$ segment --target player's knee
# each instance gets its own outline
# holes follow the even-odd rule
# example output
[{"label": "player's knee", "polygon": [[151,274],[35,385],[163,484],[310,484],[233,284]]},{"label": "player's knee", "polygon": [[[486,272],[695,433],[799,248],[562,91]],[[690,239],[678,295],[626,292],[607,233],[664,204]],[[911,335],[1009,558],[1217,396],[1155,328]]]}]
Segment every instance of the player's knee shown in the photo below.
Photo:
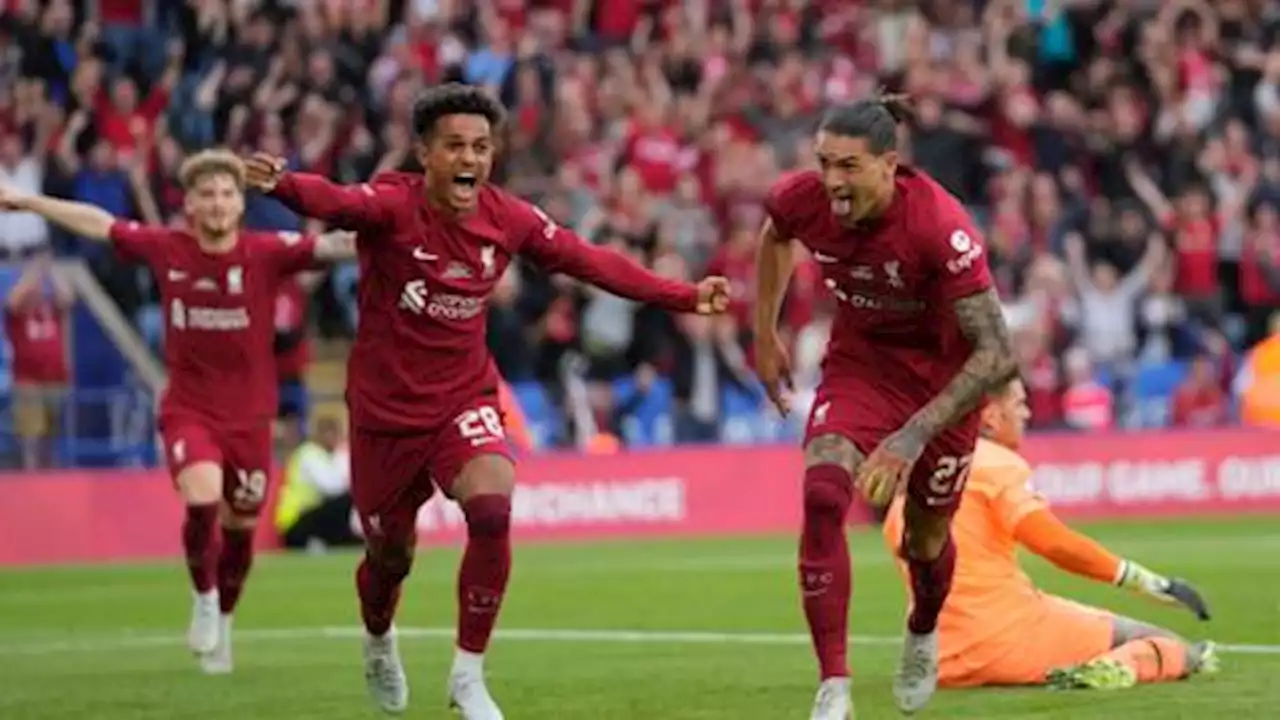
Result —
[{"label": "player's knee", "polygon": [[252,530],[256,528],[258,519],[256,513],[248,513],[237,511],[224,503],[219,508],[219,517],[221,526],[226,529],[243,531],[244,530]]},{"label": "player's knee", "polygon": [[498,495],[510,497],[514,490],[515,480],[514,466],[511,460],[504,456],[496,454],[485,454],[473,458],[465,464],[449,488],[449,495],[464,506],[471,498],[490,495]]},{"label": "player's knee", "polygon": [[843,467],[832,465],[817,465],[807,469],[804,476],[803,503],[806,523],[821,520],[833,520],[842,522],[852,501],[853,493],[852,477]]},{"label": "player's knee", "polygon": [[190,505],[201,505],[219,502],[222,498],[222,474],[221,469],[217,464],[210,462],[199,462],[188,466],[179,473],[176,480],[180,493],[186,503]]},{"label": "player's knee", "polygon": [[414,561],[416,542],[416,538],[409,538],[401,541],[393,542],[383,541],[369,544],[366,548],[366,556],[370,564],[376,566],[381,575],[396,579],[402,579],[408,575]]},{"label": "player's knee", "polygon": [[504,495],[476,495],[462,505],[467,524],[469,537],[499,538],[508,536],[510,531],[511,503],[510,498]]}]

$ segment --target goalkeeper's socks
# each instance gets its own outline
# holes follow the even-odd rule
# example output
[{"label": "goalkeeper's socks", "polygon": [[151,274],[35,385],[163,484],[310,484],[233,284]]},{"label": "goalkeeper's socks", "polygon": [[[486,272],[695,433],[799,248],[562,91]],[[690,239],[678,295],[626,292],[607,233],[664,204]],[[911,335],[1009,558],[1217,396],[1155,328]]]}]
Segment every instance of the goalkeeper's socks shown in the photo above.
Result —
[{"label": "goalkeeper's socks", "polygon": [[1154,637],[1133,640],[1110,651],[1101,657],[1111,659],[1131,669],[1139,683],[1155,683],[1172,681],[1182,679],[1188,674],[1187,647],[1183,642],[1171,638],[1161,637]]}]

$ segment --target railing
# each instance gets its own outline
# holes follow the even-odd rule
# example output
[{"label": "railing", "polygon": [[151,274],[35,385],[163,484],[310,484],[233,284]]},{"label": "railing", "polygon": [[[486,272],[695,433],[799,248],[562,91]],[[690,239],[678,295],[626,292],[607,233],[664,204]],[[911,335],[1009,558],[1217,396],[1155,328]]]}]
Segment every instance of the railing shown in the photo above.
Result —
[{"label": "railing", "polygon": [[68,389],[41,389],[10,387],[0,394],[0,469],[25,469],[59,467],[144,467],[155,463],[155,444],[154,401],[151,393],[141,388],[123,387],[104,390]]},{"label": "railing", "polygon": [[[0,383],[0,468],[149,467],[160,461],[156,447],[155,396],[138,382],[136,387],[121,387],[105,390],[72,390],[38,396]],[[806,397],[797,398],[797,410],[784,420],[765,408],[765,402],[756,394],[727,390],[721,402],[721,421],[709,432],[690,432],[673,399],[670,383],[660,378],[637,401],[635,384],[627,378],[614,383],[614,400],[629,406],[631,411],[619,420],[617,430],[624,445],[633,449],[712,444],[743,446],[798,443],[806,417]],[[516,383],[512,389],[524,413],[536,449],[545,450],[573,445],[566,436],[566,418],[543,387],[535,383]],[[282,388],[282,397],[291,407],[311,409],[310,413],[340,411],[344,405],[340,394],[311,393],[303,399]],[[1167,397],[1145,400],[1152,408],[1162,409],[1140,423],[1120,418],[1117,429],[1156,431],[1167,424]],[[1125,415],[1136,419],[1140,413],[1130,412]],[[33,427],[39,429],[38,437],[32,435]]]}]

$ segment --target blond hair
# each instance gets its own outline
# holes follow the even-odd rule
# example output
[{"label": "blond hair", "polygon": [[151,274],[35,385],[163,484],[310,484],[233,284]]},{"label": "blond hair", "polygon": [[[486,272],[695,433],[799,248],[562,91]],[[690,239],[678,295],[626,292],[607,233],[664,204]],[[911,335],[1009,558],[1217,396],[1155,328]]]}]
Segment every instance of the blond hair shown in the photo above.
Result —
[{"label": "blond hair", "polygon": [[238,156],[226,149],[207,149],[199,152],[185,159],[179,168],[178,179],[183,190],[190,190],[197,182],[206,177],[214,175],[226,175],[231,177],[239,190],[244,191],[246,184],[246,171],[244,163]]}]

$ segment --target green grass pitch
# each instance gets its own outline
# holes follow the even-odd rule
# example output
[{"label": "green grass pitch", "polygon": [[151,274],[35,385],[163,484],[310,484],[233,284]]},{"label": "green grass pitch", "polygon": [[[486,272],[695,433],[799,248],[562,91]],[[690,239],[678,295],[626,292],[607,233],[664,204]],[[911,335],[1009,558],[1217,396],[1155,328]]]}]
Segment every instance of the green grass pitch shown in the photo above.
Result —
[{"label": "green grass pitch", "polygon": [[[806,717],[816,681],[794,580],[792,537],[518,546],[512,584],[489,662],[490,686],[511,720],[774,720]],[[184,570],[176,563],[0,571],[0,719],[125,720],[200,718],[234,720],[357,719],[378,717],[364,694],[352,580],[353,554],[318,557],[260,557],[237,617],[236,673],[228,677],[202,677],[181,642],[189,605]],[[1212,604],[1216,619],[1202,626],[1187,614],[1130,598],[1119,591],[1070,578],[1038,561],[1027,562],[1036,580],[1049,590],[1235,646],[1223,655],[1223,672],[1215,677],[1112,693],[1052,693],[1041,689],[940,692],[922,715],[927,718],[1092,718],[1114,720],[1280,716],[1280,525],[1276,518],[1092,524],[1085,528],[1114,549],[1161,571],[1196,581]],[[889,690],[903,611],[903,588],[875,534],[854,533],[855,591],[852,619],[855,694],[860,720],[896,717]],[[408,717],[450,717],[444,706],[444,681],[451,653],[455,548],[423,548],[401,605],[402,649],[414,691]]]}]

